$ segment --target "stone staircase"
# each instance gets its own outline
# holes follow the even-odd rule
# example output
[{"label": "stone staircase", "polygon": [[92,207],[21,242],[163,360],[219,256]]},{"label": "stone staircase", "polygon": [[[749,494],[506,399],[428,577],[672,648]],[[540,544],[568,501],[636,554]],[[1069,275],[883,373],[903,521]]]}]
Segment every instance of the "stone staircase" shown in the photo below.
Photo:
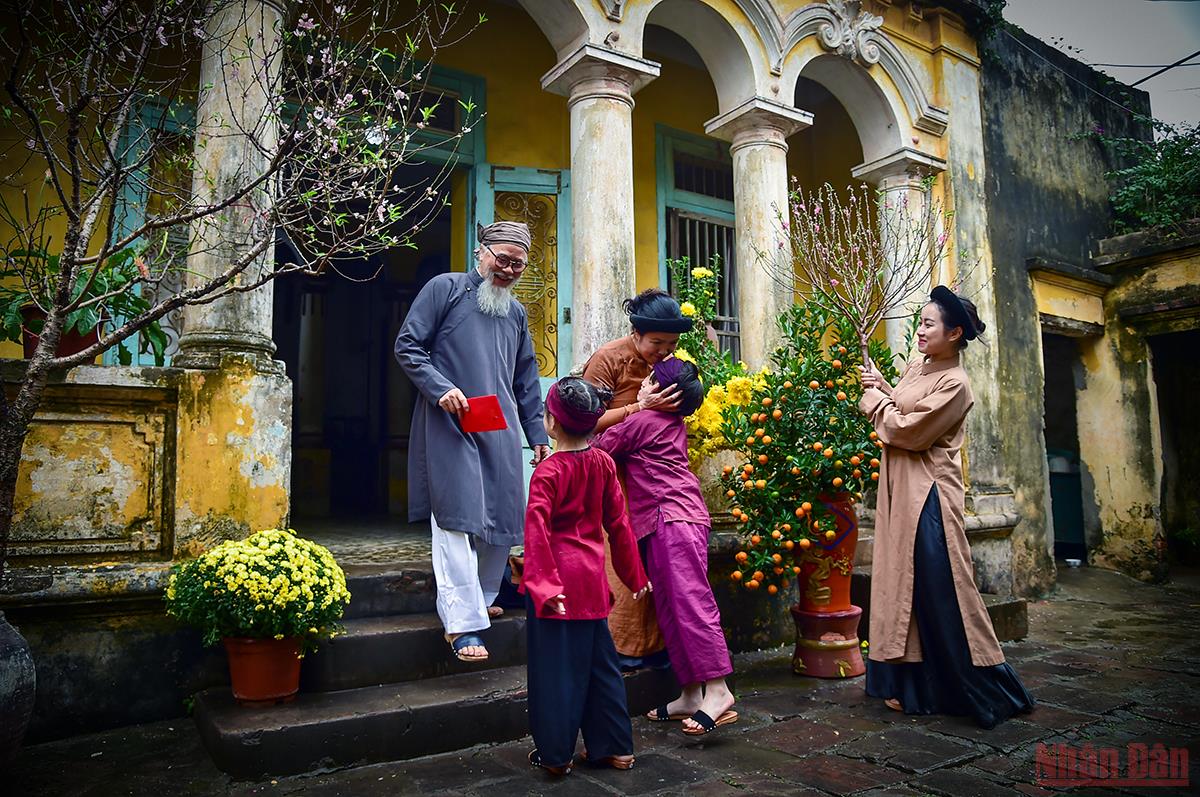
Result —
[{"label": "stone staircase", "polygon": [[[292,703],[262,708],[237,705],[226,686],[198,692],[193,709],[202,740],[218,767],[237,778],[256,778],[406,759],[520,738],[528,733],[526,697],[524,612],[511,610],[482,634],[491,654],[487,663],[467,665],[451,656],[434,609],[433,573],[429,560],[387,564],[377,562],[391,550],[383,547],[367,554],[353,547],[335,551],[345,568],[352,599],[344,623],[346,633],[323,645],[301,663],[301,692]],[[643,671],[625,676],[630,714],[642,713],[678,695],[678,686],[671,671]],[[1028,633],[1025,600],[984,595],[992,621],[1000,640],[1021,639]],[[864,609],[859,632],[865,639],[869,626],[872,529],[863,525],[852,582],[852,601]],[[773,604],[779,616],[765,623],[775,630],[751,646],[789,644],[795,639],[786,600],[749,596],[740,599],[760,613]],[[727,588],[717,587],[718,600],[727,626],[759,622],[730,602]],[[730,556],[720,535],[714,535],[712,557],[723,562]],[[424,534],[424,550],[408,545],[402,552],[428,555]]]},{"label": "stone staircase", "polygon": [[[241,779],[290,774],[410,758],[465,748],[476,744],[513,740],[527,734],[524,613],[511,610],[483,634],[491,656],[485,664],[466,665],[451,656],[434,609],[431,566],[418,563],[401,565],[351,565],[346,567],[352,598],[344,623],[346,632],[303,660],[300,693],[292,703],[261,708],[239,706],[226,686],[198,692],[193,713],[204,744],[219,768]],[[631,713],[644,712],[677,694],[678,687],[671,672],[644,671],[625,677]]]}]

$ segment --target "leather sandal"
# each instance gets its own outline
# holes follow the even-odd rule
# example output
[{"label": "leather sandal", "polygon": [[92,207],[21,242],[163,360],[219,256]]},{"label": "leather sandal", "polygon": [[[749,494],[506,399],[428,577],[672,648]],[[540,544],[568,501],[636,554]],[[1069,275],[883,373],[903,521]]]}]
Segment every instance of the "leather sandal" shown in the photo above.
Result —
[{"label": "leather sandal", "polygon": [[691,715],[684,713],[675,713],[673,714],[669,712],[666,704],[658,707],[644,716],[649,720],[655,722],[663,722],[683,720]]},{"label": "leather sandal", "polygon": [[580,757],[581,761],[594,767],[599,767],[606,766],[614,769],[623,770],[629,770],[633,768],[636,760],[633,755],[621,756],[611,756],[594,759],[590,759],[586,750],[583,750]]},{"label": "leather sandal", "polygon": [[728,710],[723,713],[715,720],[702,710],[698,710],[688,718],[700,725],[700,729],[695,729],[684,726],[683,733],[694,736],[705,735],[722,726],[736,723],[738,719],[738,713],[732,710]]},{"label": "leather sandal", "polygon": [[[452,640],[448,635],[446,638],[450,645],[453,653],[460,661],[471,663],[485,662],[489,657],[486,651],[486,647],[482,639],[478,634],[471,632],[456,635]],[[485,649],[483,656],[464,654],[463,650],[469,647],[480,647]]]}]

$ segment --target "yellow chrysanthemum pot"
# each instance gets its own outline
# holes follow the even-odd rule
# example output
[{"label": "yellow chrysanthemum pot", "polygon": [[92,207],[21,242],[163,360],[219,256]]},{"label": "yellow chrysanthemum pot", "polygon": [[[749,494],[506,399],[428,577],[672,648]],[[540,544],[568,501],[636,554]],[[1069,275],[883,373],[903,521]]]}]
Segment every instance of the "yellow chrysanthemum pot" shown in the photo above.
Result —
[{"label": "yellow chrysanthemum pot", "polygon": [[193,560],[174,567],[165,592],[168,614],[202,630],[205,644],[222,643],[228,655],[233,696],[241,702],[253,704],[285,702],[298,693],[300,660],[305,649],[338,632],[338,622],[350,600],[343,571],[326,548],[296,536],[292,531],[270,529],[238,541],[227,541]]}]

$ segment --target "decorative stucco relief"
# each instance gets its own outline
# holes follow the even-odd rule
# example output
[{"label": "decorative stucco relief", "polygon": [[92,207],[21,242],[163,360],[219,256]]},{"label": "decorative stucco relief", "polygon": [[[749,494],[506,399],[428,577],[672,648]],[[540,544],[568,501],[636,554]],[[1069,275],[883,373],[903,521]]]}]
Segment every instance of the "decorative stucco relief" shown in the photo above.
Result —
[{"label": "decorative stucco relief", "polygon": [[880,59],[880,49],[877,41],[884,21],[883,17],[872,14],[864,10],[862,0],[830,0],[827,4],[835,19],[821,23],[818,29],[820,41],[824,47],[840,55],[868,66],[878,63]]},{"label": "decorative stucco relief", "polygon": [[804,6],[783,19],[770,0],[736,0],[737,4],[751,21],[759,33],[768,54],[770,73],[782,76],[786,58],[800,42],[811,36],[817,36],[823,47],[853,61],[868,70],[877,66],[885,71],[896,85],[916,128],[941,137],[948,123],[948,112],[929,101],[930,88],[923,85],[917,71],[882,28],[882,17],[866,12],[860,0],[836,0]]}]

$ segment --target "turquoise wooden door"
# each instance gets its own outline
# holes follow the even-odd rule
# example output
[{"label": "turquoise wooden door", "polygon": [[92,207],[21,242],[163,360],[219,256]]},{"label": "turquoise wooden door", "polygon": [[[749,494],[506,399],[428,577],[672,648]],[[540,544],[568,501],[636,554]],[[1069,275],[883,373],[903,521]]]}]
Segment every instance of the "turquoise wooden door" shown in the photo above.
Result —
[{"label": "turquoise wooden door", "polygon": [[[570,244],[571,236],[569,170],[547,170],[482,164],[475,167],[475,220],[485,225],[498,220],[522,221],[529,225],[533,243],[529,258],[530,264],[517,286],[516,293],[526,308],[541,379],[542,395],[558,377],[566,375],[572,368],[570,306],[572,293]],[[527,464],[525,477],[526,485],[532,470]],[[467,268],[474,267],[473,256]]]}]

